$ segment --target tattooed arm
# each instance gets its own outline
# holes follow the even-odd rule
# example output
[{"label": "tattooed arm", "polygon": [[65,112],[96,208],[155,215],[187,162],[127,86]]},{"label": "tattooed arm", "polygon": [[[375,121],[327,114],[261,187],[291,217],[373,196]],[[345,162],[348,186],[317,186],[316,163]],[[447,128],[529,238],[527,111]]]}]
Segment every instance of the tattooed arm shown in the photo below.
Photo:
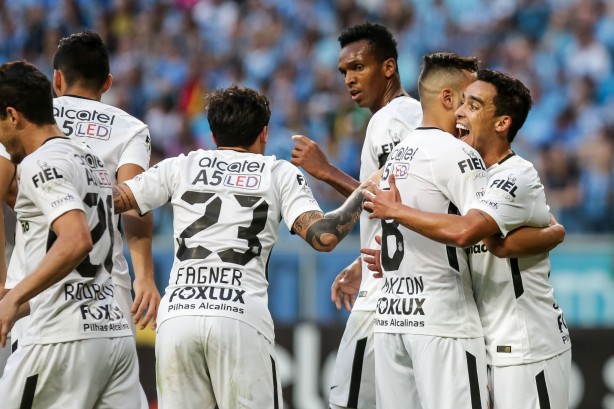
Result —
[{"label": "tattooed arm", "polygon": [[117,185],[113,186],[113,192],[114,210],[115,214],[122,213],[134,209],[140,211],[132,190],[124,183]]},{"label": "tattooed arm", "polygon": [[293,225],[293,231],[296,233],[315,249],[319,251],[332,251],[336,246],[348,233],[354,226],[358,220],[362,209],[363,189],[359,188],[352,194],[340,208],[325,214],[319,211],[309,211],[302,214],[297,218]]}]

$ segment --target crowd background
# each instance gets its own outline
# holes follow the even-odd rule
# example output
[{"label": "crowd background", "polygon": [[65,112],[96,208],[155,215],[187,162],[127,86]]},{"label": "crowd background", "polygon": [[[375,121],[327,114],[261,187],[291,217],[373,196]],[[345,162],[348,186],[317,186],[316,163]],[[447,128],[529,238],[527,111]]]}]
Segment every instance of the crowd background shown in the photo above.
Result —
[{"label": "crowd background", "polygon": [[[204,111],[206,92],[235,82],[267,93],[273,105],[268,153],[289,160],[292,134],[305,134],[319,142],[334,163],[351,175],[357,176],[363,135],[370,113],[353,105],[337,70],[338,34],[344,28],[367,20],[380,22],[390,28],[398,40],[400,74],[404,86],[414,97],[422,54],[442,49],[479,57],[485,65],[520,78],[531,90],[536,103],[514,144],[515,151],[537,164],[553,212],[571,233],[614,233],[614,58],[614,1],[602,0],[168,0],[0,0],[0,60],[5,61],[27,58],[51,77],[53,53],[61,37],[86,29],[98,31],[110,47],[114,84],[103,100],[145,121],[150,127],[154,149],[152,162],[200,147],[213,148]],[[324,208],[335,207],[342,198],[321,183],[311,183]],[[170,218],[162,216],[157,223],[160,233],[168,232]]]}]

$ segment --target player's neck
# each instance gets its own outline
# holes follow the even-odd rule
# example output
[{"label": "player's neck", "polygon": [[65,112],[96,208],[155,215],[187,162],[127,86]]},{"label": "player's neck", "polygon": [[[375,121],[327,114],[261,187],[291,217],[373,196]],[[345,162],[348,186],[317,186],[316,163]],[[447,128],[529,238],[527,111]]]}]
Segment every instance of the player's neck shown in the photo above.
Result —
[{"label": "player's neck", "polygon": [[37,126],[33,124],[29,124],[27,128],[23,130],[22,135],[23,135],[22,139],[23,147],[27,156],[36,150],[45,143],[48,139],[59,136],[64,137],[64,135],[60,129],[56,124],[50,124],[41,126]]},{"label": "player's neck", "polygon": [[399,97],[408,95],[406,91],[403,88],[399,81],[391,81],[389,86],[386,90],[380,103],[373,109],[371,109],[372,113],[375,113],[395,99]]},{"label": "player's neck", "polygon": [[102,92],[98,92],[87,89],[82,87],[74,86],[75,87],[68,88],[63,94],[58,96],[70,96],[84,98],[93,100],[100,101],[102,96]]},{"label": "player's neck", "polygon": [[221,146],[216,149],[221,150],[230,150],[238,152],[250,153],[254,153],[255,152],[251,152],[249,149],[242,147],[221,147]]}]

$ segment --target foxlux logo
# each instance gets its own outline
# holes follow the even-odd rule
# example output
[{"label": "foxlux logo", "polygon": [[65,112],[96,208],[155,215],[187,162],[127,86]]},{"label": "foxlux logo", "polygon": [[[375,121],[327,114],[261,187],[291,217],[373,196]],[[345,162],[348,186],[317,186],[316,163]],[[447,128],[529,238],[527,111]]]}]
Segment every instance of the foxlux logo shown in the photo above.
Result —
[{"label": "foxlux logo", "polygon": [[205,286],[191,287],[192,286],[175,288],[170,295],[169,302],[178,299],[182,301],[187,300],[214,300],[238,302],[245,304],[243,297],[245,290]]}]

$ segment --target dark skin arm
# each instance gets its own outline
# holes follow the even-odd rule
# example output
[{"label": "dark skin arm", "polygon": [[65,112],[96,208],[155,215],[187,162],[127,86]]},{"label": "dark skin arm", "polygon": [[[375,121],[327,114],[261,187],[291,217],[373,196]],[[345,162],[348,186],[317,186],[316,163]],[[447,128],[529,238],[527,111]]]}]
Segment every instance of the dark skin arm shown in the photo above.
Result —
[{"label": "dark skin arm", "polygon": [[317,143],[305,136],[295,134],[292,138],[296,143],[292,153],[291,163],[302,168],[313,177],[328,184],[344,196],[348,197],[360,186],[360,182],[345,173],[330,163],[328,159]]}]

